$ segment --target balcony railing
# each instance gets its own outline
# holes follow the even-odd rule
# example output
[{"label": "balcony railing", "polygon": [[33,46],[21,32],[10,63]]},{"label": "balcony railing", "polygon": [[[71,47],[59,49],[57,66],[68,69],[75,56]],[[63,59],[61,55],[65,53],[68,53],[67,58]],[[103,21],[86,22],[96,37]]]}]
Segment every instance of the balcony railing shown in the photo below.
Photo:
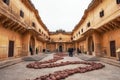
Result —
[{"label": "balcony railing", "polygon": [[[25,23],[24,19],[23,19],[20,17],[18,12],[13,9],[11,9],[13,8],[9,6],[4,3],[5,2],[0,1],[0,13],[13,21],[18,23],[23,27],[27,28],[28,26],[27,22],[28,24],[27,20]],[[20,10],[16,7],[18,6],[13,6],[18,10]]]}]

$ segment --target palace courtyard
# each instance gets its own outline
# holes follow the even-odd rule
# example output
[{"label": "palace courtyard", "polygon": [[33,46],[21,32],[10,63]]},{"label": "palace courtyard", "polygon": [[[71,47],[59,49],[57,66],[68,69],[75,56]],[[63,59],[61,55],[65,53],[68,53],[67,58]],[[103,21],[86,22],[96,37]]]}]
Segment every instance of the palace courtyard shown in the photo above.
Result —
[{"label": "palace courtyard", "polygon": [[[120,0],[64,0],[0,0],[0,80],[120,80]],[[40,3],[39,1],[44,1]],[[86,8],[82,8],[86,6]],[[71,54],[74,53],[74,55]]]},{"label": "palace courtyard", "polygon": [[[53,73],[55,71],[67,69],[72,69],[78,67],[82,66],[81,67],[87,66],[84,64],[79,64],[67,65],[58,67],[50,68],[37,69],[27,68],[26,65],[34,61],[22,61],[22,62],[0,69],[0,80],[30,80],[28,79],[33,80],[37,77],[41,77],[39,76],[50,74],[48,73]],[[105,66],[105,67],[101,69],[88,72],[82,73],[77,73],[69,76],[64,79],[65,80],[120,80],[120,67],[118,67],[104,63],[100,61],[94,61],[98,63],[98,62],[104,64]],[[63,62],[70,61],[84,61],[79,58],[74,56],[73,57],[65,56],[64,59],[58,61],[55,63],[60,63],[62,60]],[[41,60],[39,61],[43,61],[48,60],[53,58],[53,54],[46,54],[48,55]],[[39,80],[41,79],[37,79],[35,80]]]}]

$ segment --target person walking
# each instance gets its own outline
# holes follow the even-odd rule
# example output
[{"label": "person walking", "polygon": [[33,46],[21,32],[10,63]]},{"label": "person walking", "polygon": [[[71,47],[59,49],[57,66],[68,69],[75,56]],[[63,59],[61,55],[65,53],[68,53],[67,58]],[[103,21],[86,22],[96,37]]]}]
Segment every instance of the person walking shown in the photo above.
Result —
[{"label": "person walking", "polygon": [[73,57],[73,48],[69,48],[68,50],[70,58],[71,57]]},{"label": "person walking", "polygon": [[38,48],[36,48],[36,54],[38,54]]},{"label": "person walking", "polygon": [[30,47],[30,51],[31,55],[33,55],[33,51],[31,45]]}]

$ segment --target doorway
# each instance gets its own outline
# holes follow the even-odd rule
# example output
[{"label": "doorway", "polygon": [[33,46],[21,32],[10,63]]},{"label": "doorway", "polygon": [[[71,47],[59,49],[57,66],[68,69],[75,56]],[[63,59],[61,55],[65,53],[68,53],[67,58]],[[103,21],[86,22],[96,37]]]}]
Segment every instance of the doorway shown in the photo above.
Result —
[{"label": "doorway", "polygon": [[92,52],[94,52],[94,44],[93,37],[91,35],[88,39],[88,47],[89,55],[92,55]]},{"label": "doorway", "polygon": [[62,46],[59,46],[59,52],[60,52],[64,51],[62,50]]},{"label": "doorway", "polygon": [[14,41],[9,41],[9,48],[8,53],[8,57],[13,57],[14,55]]},{"label": "doorway", "polygon": [[111,57],[116,57],[116,48],[115,41],[110,41],[110,53]]},{"label": "doorway", "polygon": [[29,47],[31,56],[32,55],[34,55],[35,49],[35,40],[33,36],[31,36],[30,41],[30,46]]}]

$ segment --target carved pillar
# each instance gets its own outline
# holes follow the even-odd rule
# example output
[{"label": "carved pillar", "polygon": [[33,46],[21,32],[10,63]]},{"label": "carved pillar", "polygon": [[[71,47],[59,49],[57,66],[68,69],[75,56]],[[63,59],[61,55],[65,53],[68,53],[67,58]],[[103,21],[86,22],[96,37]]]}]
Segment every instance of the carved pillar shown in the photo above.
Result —
[{"label": "carved pillar", "polygon": [[101,38],[103,37],[99,36],[101,35],[96,32],[94,32],[93,35],[94,47],[94,55],[97,56],[101,56]]}]

